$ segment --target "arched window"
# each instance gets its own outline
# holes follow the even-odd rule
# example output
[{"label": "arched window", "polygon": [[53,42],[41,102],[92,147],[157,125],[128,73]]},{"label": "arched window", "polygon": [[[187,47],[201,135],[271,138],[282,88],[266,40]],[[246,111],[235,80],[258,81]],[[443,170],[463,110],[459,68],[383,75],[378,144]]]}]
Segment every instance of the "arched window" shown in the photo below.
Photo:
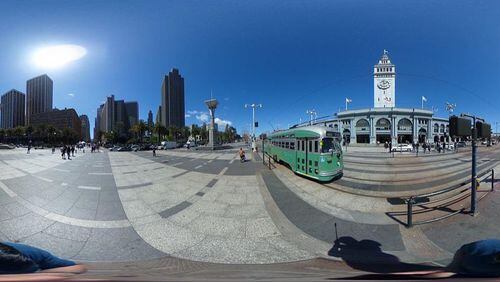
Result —
[{"label": "arched window", "polygon": [[439,124],[435,123],[434,126],[434,133],[438,133],[439,131]]},{"label": "arched window", "polygon": [[356,132],[365,131],[370,131],[370,126],[369,122],[365,119],[361,119],[356,122]]},{"label": "arched window", "polygon": [[391,124],[389,120],[385,118],[380,118],[376,123],[376,130],[390,130],[391,128]]},{"label": "arched window", "polygon": [[398,130],[405,131],[411,131],[412,129],[412,123],[409,119],[405,118],[402,118],[398,123]]}]

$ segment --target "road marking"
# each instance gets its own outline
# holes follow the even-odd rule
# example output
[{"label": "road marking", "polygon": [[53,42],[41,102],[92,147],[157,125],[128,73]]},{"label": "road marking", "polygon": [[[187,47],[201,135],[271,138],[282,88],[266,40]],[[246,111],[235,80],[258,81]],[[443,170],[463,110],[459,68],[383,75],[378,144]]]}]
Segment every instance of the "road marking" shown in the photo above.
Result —
[{"label": "road marking", "polygon": [[100,187],[90,186],[78,186],[77,188],[81,189],[92,190],[101,190],[101,188]]},{"label": "road marking", "polygon": [[177,163],[171,165],[174,166],[175,166],[183,164],[183,162],[179,162]]},{"label": "road marking", "polygon": [[52,169],[58,171],[63,172],[70,172],[70,170],[55,168]]},{"label": "road marking", "polygon": [[212,160],[210,160],[206,163],[210,163],[213,162],[213,158]]},{"label": "road marking", "polygon": [[49,182],[53,182],[53,180],[43,177],[39,176],[34,176],[37,178],[44,181]]},{"label": "road marking", "polygon": [[68,184],[64,182],[60,184],[62,185],[60,186],[67,186]]},{"label": "road marking", "polygon": [[194,168],[194,169],[198,169],[202,167],[204,165],[199,165]]},{"label": "road marking", "polygon": [[229,163],[230,164],[232,164],[236,159],[233,158]]},{"label": "road marking", "polygon": [[91,172],[87,174],[91,175],[112,175],[112,173],[97,172]]},{"label": "road marking", "polygon": [[17,195],[16,193],[7,187],[4,183],[0,182],[0,188],[7,194],[11,197],[16,197]]},{"label": "road marking", "polygon": [[219,172],[217,176],[222,176],[228,169],[228,167],[224,167],[224,169],[223,169]]}]

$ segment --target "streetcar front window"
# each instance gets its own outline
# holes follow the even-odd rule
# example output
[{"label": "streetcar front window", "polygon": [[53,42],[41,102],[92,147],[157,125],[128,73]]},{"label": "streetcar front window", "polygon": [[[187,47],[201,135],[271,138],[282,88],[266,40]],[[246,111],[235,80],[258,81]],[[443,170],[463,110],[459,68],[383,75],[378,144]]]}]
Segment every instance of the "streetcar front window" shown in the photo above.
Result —
[{"label": "streetcar front window", "polygon": [[337,150],[338,148],[338,146],[336,146],[336,143],[334,139],[332,138],[323,138],[321,142],[321,153],[330,153]]}]

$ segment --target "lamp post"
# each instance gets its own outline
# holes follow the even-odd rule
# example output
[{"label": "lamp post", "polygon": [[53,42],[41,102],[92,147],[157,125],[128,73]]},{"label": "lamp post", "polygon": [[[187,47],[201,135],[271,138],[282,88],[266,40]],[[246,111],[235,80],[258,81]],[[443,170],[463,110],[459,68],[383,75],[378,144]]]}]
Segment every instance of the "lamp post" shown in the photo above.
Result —
[{"label": "lamp post", "polygon": [[255,142],[255,109],[258,108],[262,108],[262,104],[257,104],[253,103],[251,104],[245,104],[244,107],[246,108],[251,107],[252,109],[252,149],[254,152],[256,147]]},{"label": "lamp post", "polygon": [[313,109],[311,110],[307,110],[306,113],[307,114],[310,116],[310,123],[308,124],[313,125],[313,117],[317,117],[317,112]]}]

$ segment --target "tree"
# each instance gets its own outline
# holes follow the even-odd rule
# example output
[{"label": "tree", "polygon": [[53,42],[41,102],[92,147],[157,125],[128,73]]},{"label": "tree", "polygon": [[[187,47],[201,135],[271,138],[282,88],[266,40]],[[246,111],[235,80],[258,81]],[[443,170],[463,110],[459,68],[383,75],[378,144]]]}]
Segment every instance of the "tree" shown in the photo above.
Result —
[{"label": "tree", "polygon": [[163,138],[167,131],[166,127],[164,126],[160,123],[156,123],[153,130],[158,136],[158,142],[160,142],[164,139]]},{"label": "tree", "polygon": [[203,124],[200,131],[201,139],[205,141],[209,140],[208,139],[208,134],[207,125],[208,124],[204,123]]},{"label": "tree", "polygon": [[145,133],[148,128],[144,120],[140,120],[138,124],[135,125],[137,125],[137,129],[139,136],[139,138],[141,143],[143,142],[143,138]]}]

